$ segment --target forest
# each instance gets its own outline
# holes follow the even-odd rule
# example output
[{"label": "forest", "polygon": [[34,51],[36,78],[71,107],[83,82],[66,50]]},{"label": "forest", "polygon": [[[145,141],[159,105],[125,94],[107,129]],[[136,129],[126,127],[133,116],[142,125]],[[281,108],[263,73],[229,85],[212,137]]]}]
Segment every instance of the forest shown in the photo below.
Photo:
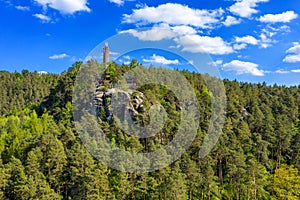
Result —
[{"label": "forest", "polygon": [[[265,83],[250,83],[227,80],[223,80],[226,91],[226,118],[220,137],[211,152],[203,158],[199,157],[199,148],[208,129],[212,96],[205,83],[204,75],[185,71],[179,71],[193,87],[198,101],[201,115],[196,137],[191,145],[180,158],[170,165],[156,171],[140,173],[124,172],[111,168],[91,155],[82,142],[75,127],[72,101],[75,79],[83,63],[77,62],[61,74],[41,74],[24,70],[20,72],[0,72],[0,178],[0,199],[26,200],[31,199],[62,199],[66,200],[93,199],[150,199],[171,200],[175,199],[212,200],[256,200],[260,199],[283,200],[300,200],[300,86],[269,85]],[[178,126],[180,113],[174,94],[163,85],[150,84],[137,90],[145,96],[144,108],[133,117],[136,124],[147,124],[147,110],[155,102],[159,102],[167,112],[166,123],[160,133],[146,140],[128,135],[107,119],[108,105],[99,106],[98,121],[108,138],[118,147],[134,152],[149,152],[160,148],[172,140]],[[121,65],[111,62],[105,72],[109,78],[103,85],[105,93],[126,71],[143,66],[133,59],[129,65]]]}]

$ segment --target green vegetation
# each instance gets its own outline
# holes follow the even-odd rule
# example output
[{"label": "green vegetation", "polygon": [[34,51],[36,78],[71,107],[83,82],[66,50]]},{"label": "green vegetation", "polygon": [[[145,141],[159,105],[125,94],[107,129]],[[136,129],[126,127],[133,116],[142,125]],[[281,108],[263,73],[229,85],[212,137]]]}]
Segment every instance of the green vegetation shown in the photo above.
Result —
[{"label": "green vegetation", "polygon": [[[212,152],[203,159],[199,159],[199,150],[208,127],[212,95],[205,85],[203,75],[187,72],[181,72],[193,86],[198,99],[201,114],[197,136],[191,146],[181,158],[171,165],[158,171],[140,174],[119,172],[106,166],[92,157],[82,144],[75,129],[72,114],[72,94],[75,78],[82,63],[75,63],[69,70],[59,75],[33,73],[26,71],[19,73],[0,72],[1,95],[0,120],[0,199],[149,199],[207,199],[211,200],[224,199],[232,200],[253,199],[268,199],[299,200],[300,193],[300,86],[289,87],[274,85],[242,83],[224,80],[227,98],[226,119],[222,134]],[[145,108],[133,119],[139,124],[147,124],[148,108],[157,101],[163,105],[168,115],[164,129],[154,137],[143,139],[137,139],[126,134],[112,123],[106,121],[105,108],[99,109],[99,122],[108,138],[116,145],[128,151],[145,152],[153,151],[167,144],[176,133],[179,121],[180,111],[174,94],[162,85],[148,84],[138,90],[146,96]],[[111,62],[107,71],[110,81],[106,86],[114,83],[129,69],[142,66],[134,60],[129,66],[120,66]],[[248,111],[248,115],[241,115],[244,108]]]}]

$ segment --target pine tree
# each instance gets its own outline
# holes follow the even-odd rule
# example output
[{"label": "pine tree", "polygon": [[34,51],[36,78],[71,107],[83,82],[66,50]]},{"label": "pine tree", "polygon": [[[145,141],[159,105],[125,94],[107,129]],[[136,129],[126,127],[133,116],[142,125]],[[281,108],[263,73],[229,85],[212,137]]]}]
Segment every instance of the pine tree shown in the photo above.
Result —
[{"label": "pine tree", "polygon": [[5,169],[9,175],[9,177],[7,177],[7,181],[5,191],[5,197],[11,199],[18,199],[22,200],[29,199],[32,195],[30,190],[27,184],[27,177],[24,171],[24,168],[20,160],[14,157],[12,157],[9,163],[5,165]]},{"label": "pine tree", "polygon": [[64,169],[67,163],[67,156],[66,156],[62,142],[54,135],[57,130],[58,127],[51,127],[51,128],[48,133],[46,133],[42,136],[40,144],[41,144],[41,150],[43,154],[43,160],[42,158],[43,168],[43,172],[47,178],[47,182],[49,182],[50,186],[59,194],[61,193],[62,188],[64,184],[63,180],[64,178]]},{"label": "pine tree", "polygon": [[40,170],[41,169],[40,164],[42,160],[43,155],[40,149],[40,148],[37,147],[28,153],[28,155],[26,165],[26,172],[28,176],[28,182],[27,184],[30,188],[30,190],[32,194],[31,198],[34,199],[50,199],[48,200],[62,199],[62,197],[53,190],[48,183],[45,176],[44,175]]}]

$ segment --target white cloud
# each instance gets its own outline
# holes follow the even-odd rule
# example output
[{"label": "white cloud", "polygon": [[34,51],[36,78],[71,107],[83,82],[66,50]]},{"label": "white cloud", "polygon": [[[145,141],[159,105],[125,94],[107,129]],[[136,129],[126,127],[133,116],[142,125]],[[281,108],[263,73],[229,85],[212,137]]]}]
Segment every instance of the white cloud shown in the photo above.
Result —
[{"label": "white cloud", "polygon": [[245,74],[250,74],[256,76],[264,76],[264,71],[259,69],[258,70],[258,66],[256,63],[240,61],[238,60],[232,60],[231,62],[223,64],[223,65],[222,69],[226,71],[235,71],[238,75]]},{"label": "white cloud", "polygon": [[271,39],[271,37],[268,37],[265,33],[261,33],[260,36],[260,47],[263,48],[267,48],[271,46],[272,44],[276,42],[276,41]]},{"label": "white cloud", "polygon": [[117,59],[120,53],[118,52],[111,51],[109,52],[110,58],[110,60],[114,60]]},{"label": "white cloud", "polygon": [[87,0],[33,0],[44,7],[44,9],[47,9],[49,7],[58,11],[63,14],[72,14],[79,11],[83,11],[90,12],[90,8],[87,5]]},{"label": "white cloud", "polygon": [[263,16],[262,16],[257,20],[264,23],[276,23],[280,22],[285,23],[290,22],[292,20],[297,18],[299,16],[293,11],[287,11],[285,12],[284,12],[280,14],[267,14]]},{"label": "white cloud", "polygon": [[267,24],[261,31],[261,32],[259,36],[260,37],[259,42],[259,46],[262,48],[267,48],[271,46],[272,46],[272,44],[279,42],[273,39],[272,38],[279,33],[279,34],[283,35],[289,32],[290,32],[290,27],[286,25],[279,26],[275,27],[270,25],[271,24]]},{"label": "white cloud", "polygon": [[130,61],[129,61],[122,62],[126,65],[128,65],[132,62]]},{"label": "white cloud", "polygon": [[117,4],[119,6],[123,5],[124,4],[124,0],[109,0],[109,2]]},{"label": "white cloud", "polygon": [[119,55],[121,53],[117,52],[110,51],[109,54],[113,56]]},{"label": "white cloud", "polygon": [[131,62],[131,57],[128,55],[123,55],[125,56],[120,56],[122,57],[118,59],[119,62],[125,64],[125,65],[129,65]]},{"label": "white cloud", "polygon": [[246,48],[248,44],[255,45],[257,45],[259,42],[259,40],[258,40],[252,36],[248,35],[247,36],[239,37],[236,36],[235,38],[235,42],[236,42],[233,46],[234,49],[236,50],[240,50]]},{"label": "white cloud", "polygon": [[132,58],[128,55],[126,55],[122,57],[123,59],[130,60]]},{"label": "white cloud", "polygon": [[223,64],[223,60],[218,60],[210,62],[207,64],[217,67],[215,66],[222,65]]},{"label": "white cloud", "polygon": [[291,63],[300,62],[300,44],[298,42],[294,42],[293,44],[294,46],[290,48],[285,52],[289,54],[287,55],[286,56],[283,60],[284,62]]},{"label": "white cloud", "polygon": [[181,36],[175,39],[175,41],[179,44],[183,46],[183,51],[187,51],[195,53],[198,52],[212,54],[222,55],[232,53],[233,51],[232,47],[228,44],[220,37],[214,37],[195,35],[184,35],[186,36]]},{"label": "white cloud", "polygon": [[29,11],[30,9],[31,8],[27,6],[23,6],[19,5],[14,7],[18,10],[25,11]]},{"label": "white cloud", "polygon": [[276,35],[277,33],[278,35],[278,32],[282,34],[289,33],[290,31],[290,27],[286,25],[283,25],[278,27],[274,27],[269,24],[264,28],[262,30],[262,34],[263,32],[266,36],[270,38]]},{"label": "white cloud", "polygon": [[253,36],[247,35],[248,36],[239,37],[235,37],[235,41],[238,43],[242,43],[255,45],[258,44],[259,41],[255,38]]},{"label": "white cloud", "polygon": [[[197,31],[193,28],[189,26],[185,25],[172,26],[172,27],[165,23],[161,23],[152,27],[153,28],[141,31],[140,31],[133,29],[122,31],[119,33],[129,33],[143,41],[158,41],[164,39],[170,39],[174,38],[178,36],[189,35],[193,35],[197,33]],[[173,48],[177,48],[179,47],[175,47]]]},{"label": "white cloud", "polygon": [[197,33],[197,31],[193,28],[189,26],[185,25],[180,25],[182,26],[177,26],[171,27],[171,31],[172,29],[176,34],[181,35],[192,35]]},{"label": "white cloud", "polygon": [[143,31],[139,31],[132,29],[131,29],[124,31],[119,32],[122,33],[129,33],[141,40],[144,41],[159,41],[163,39],[170,39],[176,36],[176,35],[169,27],[165,28],[161,27],[152,27],[151,29]]},{"label": "white cloud", "polygon": [[300,62],[300,54],[296,54],[292,55],[288,55],[282,60],[285,62],[289,63],[293,63]]},{"label": "white cloud", "polygon": [[188,60],[188,62],[190,65],[194,65],[194,60]]},{"label": "white cloud", "polygon": [[123,14],[123,23],[132,23],[136,24],[139,23],[143,24],[156,23],[166,23],[172,25],[188,25],[197,27],[202,28],[211,28],[212,25],[219,23],[218,17],[222,16],[225,11],[221,9],[215,10],[207,10],[193,9],[187,6],[179,4],[173,3],[165,3],[167,4],[162,4],[156,7],[149,7],[146,5],[143,7],[138,9],[134,9],[132,14]]},{"label": "white cloud", "polygon": [[266,48],[270,47],[272,45],[268,43],[262,43],[260,47],[265,49]]},{"label": "white cloud", "polygon": [[51,56],[49,56],[49,59],[55,60],[60,59],[64,59],[62,58],[70,57],[66,54],[64,53],[62,54],[55,54]]},{"label": "white cloud", "polygon": [[42,75],[43,74],[48,74],[48,72],[46,71],[38,71],[38,74]]},{"label": "white cloud", "polygon": [[33,16],[39,19],[44,23],[50,22],[51,20],[51,18],[43,14],[33,14]]},{"label": "white cloud", "polygon": [[282,74],[288,74],[290,72],[285,70],[280,69],[278,70],[276,70],[275,73]]},{"label": "white cloud", "polygon": [[294,46],[290,48],[285,52],[290,53],[300,54],[300,44],[298,42],[294,42],[293,44]]},{"label": "white cloud", "polygon": [[264,2],[268,2],[270,0],[238,0],[236,3],[229,7],[229,11],[234,14],[241,17],[249,18],[254,14],[258,13],[258,10],[254,9],[256,8],[258,3]]},{"label": "white cloud", "polygon": [[247,44],[243,43],[239,44],[234,44],[233,47],[235,50],[239,50],[244,49],[247,47]]},{"label": "white cloud", "polygon": [[280,70],[276,70],[275,73],[282,74],[295,73],[300,73],[300,69],[294,69],[289,71],[285,70],[278,69]]},{"label": "white cloud", "polygon": [[235,17],[231,16],[227,16],[225,21],[221,23],[224,24],[226,26],[230,26],[234,25],[239,24],[241,23],[241,19],[236,19]]},{"label": "white cloud", "polygon": [[171,64],[179,64],[179,63],[178,59],[173,60],[169,60],[164,57],[159,55],[154,54],[149,58],[151,59],[143,59],[143,62],[153,63],[157,63],[166,65]]},{"label": "white cloud", "polygon": [[290,32],[290,27],[286,25],[283,25],[277,28],[271,27],[269,28],[273,30],[273,31],[282,32]]},{"label": "white cloud", "polygon": [[262,34],[263,32],[266,36],[271,38],[272,37],[276,35],[278,33],[275,31],[273,31],[269,29],[265,28],[262,29]]},{"label": "white cloud", "polygon": [[168,3],[153,7],[149,7],[145,4],[142,8],[134,9],[132,14],[123,14],[123,23],[132,23],[140,25],[147,25],[154,26],[149,29],[140,31],[133,29],[122,31],[120,33],[128,33],[144,41],[159,41],[165,39],[171,39],[175,41],[177,45],[170,46],[170,48],[182,48],[183,51],[207,53],[211,54],[220,55],[228,54],[233,52],[233,48],[220,37],[200,36],[199,34],[203,32],[198,29],[212,28],[215,25],[220,24],[220,19],[224,13],[224,10],[220,9],[214,10],[207,10],[193,9],[184,5],[173,3]]}]

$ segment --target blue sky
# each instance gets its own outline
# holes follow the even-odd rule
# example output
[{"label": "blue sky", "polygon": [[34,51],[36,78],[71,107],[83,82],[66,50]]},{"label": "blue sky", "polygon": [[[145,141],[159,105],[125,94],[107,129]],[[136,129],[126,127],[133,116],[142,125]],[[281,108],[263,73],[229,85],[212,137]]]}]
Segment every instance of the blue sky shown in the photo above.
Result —
[{"label": "blue sky", "polygon": [[[300,85],[300,1],[292,0],[242,0],[235,1],[228,0],[156,1],[111,0],[0,0],[0,70],[17,71],[24,69],[59,73],[65,70],[76,61],[84,60],[98,44],[119,33],[127,33],[142,41],[149,40],[160,42],[167,39],[173,41],[177,45],[168,48],[176,48],[181,51],[195,53],[206,53],[210,56],[211,60],[207,65],[218,69],[223,78],[236,79],[240,81],[259,82],[266,82],[270,84]],[[160,52],[147,52],[138,59],[145,64],[164,65],[179,65],[181,60],[172,54],[164,54]],[[111,49],[112,53],[111,58],[119,57],[117,49]],[[129,54],[123,58],[124,62],[128,62]],[[131,45],[124,40],[121,45]],[[156,32],[163,28],[164,31]],[[145,31],[140,28],[147,28]]]}]

